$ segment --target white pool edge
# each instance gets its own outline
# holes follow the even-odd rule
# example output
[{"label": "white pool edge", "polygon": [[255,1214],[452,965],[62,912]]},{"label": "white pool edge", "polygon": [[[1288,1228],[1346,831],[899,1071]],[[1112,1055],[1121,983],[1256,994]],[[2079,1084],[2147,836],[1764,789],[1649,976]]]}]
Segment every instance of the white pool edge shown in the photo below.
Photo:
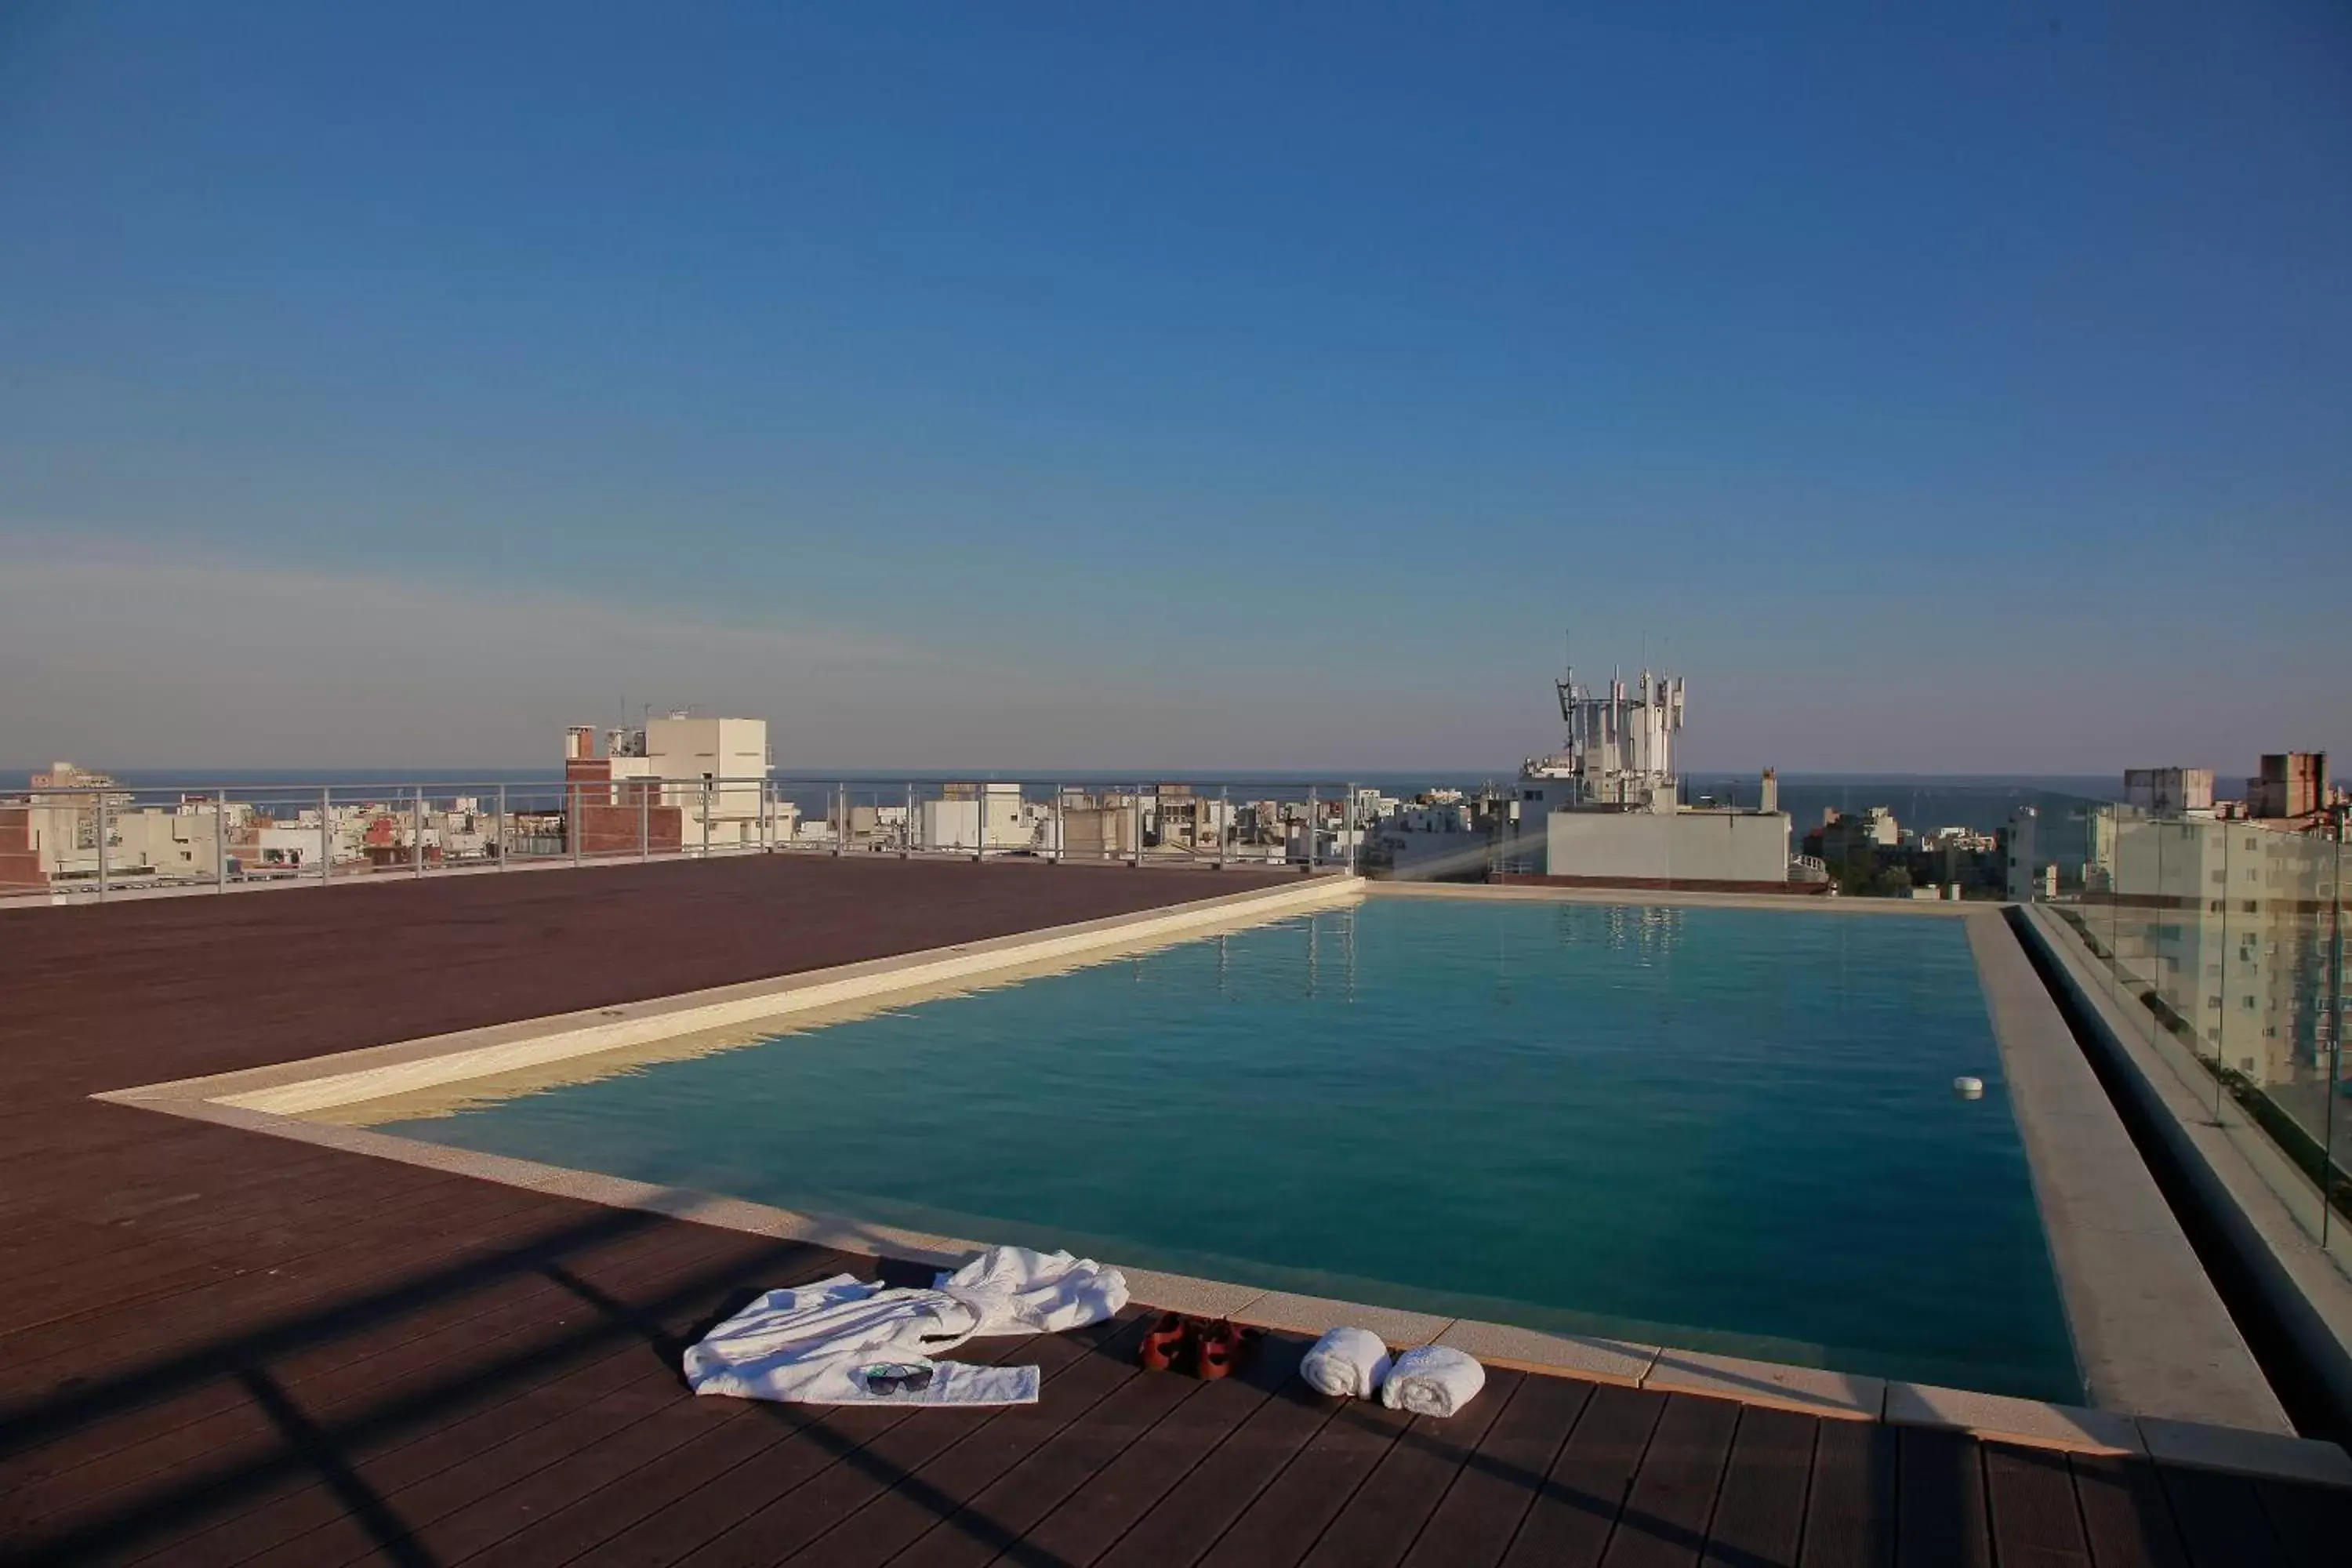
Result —
[{"label": "white pool edge", "polygon": [[791,1016],[889,994],[982,979],[993,972],[1183,937],[1208,927],[1264,921],[1355,900],[1364,885],[1353,877],[1321,876],[1284,888],[1252,889],[1129,914],[764,980],[415,1039],[242,1071],[112,1091],[98,1098],[143,1103],[163,1093],[177,1099],[194,1093],[226,1105],[284,1115],[300,1115],[631,1047],[677,1036]]}]

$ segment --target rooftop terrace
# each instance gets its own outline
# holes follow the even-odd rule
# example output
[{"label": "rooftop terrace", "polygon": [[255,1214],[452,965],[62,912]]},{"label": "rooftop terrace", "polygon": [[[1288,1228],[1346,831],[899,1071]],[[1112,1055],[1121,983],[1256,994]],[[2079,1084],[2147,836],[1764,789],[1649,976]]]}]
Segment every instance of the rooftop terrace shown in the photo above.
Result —
[{"label": "rooftop terrace", "polygon": [[873,960],[1292,881],[1297,874],[753,857],[499,878],[376,881],[302,892],[0,912],[0,1205],[10,1288],[0,1302],[0,1546],[21,1561],[318,1563],[856,1562],[1174,1563],[2313,1563],[2339,1561],[2352,1535],[2352,1492],[2211,1469],[1981,1440],[1960,1432],[1503,1369],[1462,1417],[1437,1423],[1317,1398],[1290,1375],[1303,1341],[1279,1335],[1252,1377],[1221,1385],[1137,1373],[1128,1354],[1139,1310],[1092,1331],[982,1345],[1047,1373],[1040,1405],[1001,1412],[818,1411],[691,1398],[677,1377],[677,1352],[753,1289],[846,1268],[908,1281],[922,1269],[92,1100],[96,1093]]}]

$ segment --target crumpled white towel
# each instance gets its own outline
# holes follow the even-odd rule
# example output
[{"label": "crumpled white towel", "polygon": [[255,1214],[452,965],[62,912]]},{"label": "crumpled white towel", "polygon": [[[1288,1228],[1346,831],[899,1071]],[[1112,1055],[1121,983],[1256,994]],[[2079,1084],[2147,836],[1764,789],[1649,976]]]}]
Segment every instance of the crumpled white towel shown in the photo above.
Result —
[{"label": "crumpled white towel", "polygon": [[982,1314],[977,1334],[1054,1332],[1106,1320],[1128,1305],[1129,1289],[1120,1271],[1060,1250],[1046,1255],[1020,1247],[1001,1246],[988,1249],[953,1272],[940,1271],[935,1287],[971,1304]]},{"label": "crumpled white towel", "polygon": [[[844,1274],[797,1288],[769,1291],[717,1327],[683,1354],[683,1373],[696,1393],[814,1404],[904,1404],[979,1405],[1035,1403],[1039,1382],[1037,1368],[969,1365],[932,1359],[978,1335],[1056,1331],[1108,1319],[1127,1303],[1127,1287],[1118,1272],[1062,1253],[1042,1255],[1022,1248],[995,1248],[940,1280],[940,1289],[886,1289]],[[875,1393],[857,1372],[880,1363],[930,1366],[933,1374],[928,1388]]]},{"label": "crumpled white towel", "polygon": [[[932,1356],[965,1342],[978,1329],[981,1317],[971,1305],[940,1290],[884,1289],[844,1274],[798,1288],[768,1291],[717,1327],[683,1354],[683,1372],[695,1393],[813,1404],[912,1403],[940,1404],[1024,1404],[1035,1401],[1038,1378],[1035,1367],[982,1367],[932,1362]],[[929,1388],[875,1394],[856,1374],[860,1367],[881,1363],[933,1365]]]},{"label": "crumpled white towel", "polygon": [[1386,1407],[1401,1408],[1419,1415],[1449,1417],[1475,1397],[1486,1381],[1483,1366],[1467,1353],[1449,1347],[1425,1346],[1405,1351],[1395,1359],[1381,1389],[1381,1399]]},{"label": "crumpled white towel", "polygon": [[1391,1360],[1387,1345],[1374,1333],[1361,1328],[1340,1327],[1328,1331],[1308,1350],[1300,1365],[1300,1376],[1315,1390],[1330,1396],[1370,1398],[1391,1373]]}]

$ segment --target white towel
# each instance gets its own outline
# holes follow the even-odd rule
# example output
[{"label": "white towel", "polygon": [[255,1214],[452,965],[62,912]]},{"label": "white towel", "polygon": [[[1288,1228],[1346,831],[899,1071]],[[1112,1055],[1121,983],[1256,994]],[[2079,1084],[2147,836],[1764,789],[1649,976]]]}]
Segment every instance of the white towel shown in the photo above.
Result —
[{"label": "white towel", "polygon": [[1028,1248],[1006,1246],[988,1249],[953,1272],[942,1271],[936,1277],[935,1287],[971,1303],[982,1317],[975,1332],[983,1335],[1058,1331],[1106,1320],[1123,1309],[1129,1300],[1128,1286],[1119,1270],[1062,1251],[1042,1254]]},{"label": "white towel", "polygon": [[[1044,1255],[1020,1248],[995,1248],[952,1274],[941,1274],[939,1289],[885,1289],[844,1274],[798,1288],[769,1291],[717,1327],[683,1354],[684,1373],[696,1393],[799,1403],[988,1405],[1035,1403],[1039,1383],[1037,1368],[970,1365],[932,1360],[979,1335],[1057,1331],[1108,1319],[1127,1303],[1127,1286],[1118,1272],[1062,1253]],[[879,1365],[928,1366],[933,1372],[928,1388],[876,1393],[860,1371]]]},{"label": "white towel", "polygon": [[1391,1363],[1386,1343],[1368,1330],[1342,1326],[1327,1331],[1307,1352],[1300,1365],[1300,1375],[1312,1388],[1329,1396],[1371,1398],[1390,1373]]},{"label": "white towel", "polygon": [[1381,1399],[1388,1407],[1403,1409],[1418,1415],[1450,1417],[1469,1403],[1484,1386],[1484,1367],[1472,1356],[1450,1347],[1424,1346],[1407,1351],[1397,1356],[1381,1388]]}]

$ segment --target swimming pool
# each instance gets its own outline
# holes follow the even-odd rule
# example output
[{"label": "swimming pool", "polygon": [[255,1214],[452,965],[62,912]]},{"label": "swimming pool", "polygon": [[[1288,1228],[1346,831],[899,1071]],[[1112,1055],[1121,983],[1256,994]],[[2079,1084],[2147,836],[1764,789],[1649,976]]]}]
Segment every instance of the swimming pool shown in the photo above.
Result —
[{"label": "swimming pool", "polygon": [[[1982,994],[1960,921],[1792,911],[1384,897],[1049,975],[769,1037],[755,1044],[377,1125],[410,1138],[976,1239],[1064,1246],[1139,1266],[1563,1331],[1591,1332],[2067,1402],[2083,1393]],[[1960,1074],[1984,1080],[1980,1100],[1953,1094]]]}]

